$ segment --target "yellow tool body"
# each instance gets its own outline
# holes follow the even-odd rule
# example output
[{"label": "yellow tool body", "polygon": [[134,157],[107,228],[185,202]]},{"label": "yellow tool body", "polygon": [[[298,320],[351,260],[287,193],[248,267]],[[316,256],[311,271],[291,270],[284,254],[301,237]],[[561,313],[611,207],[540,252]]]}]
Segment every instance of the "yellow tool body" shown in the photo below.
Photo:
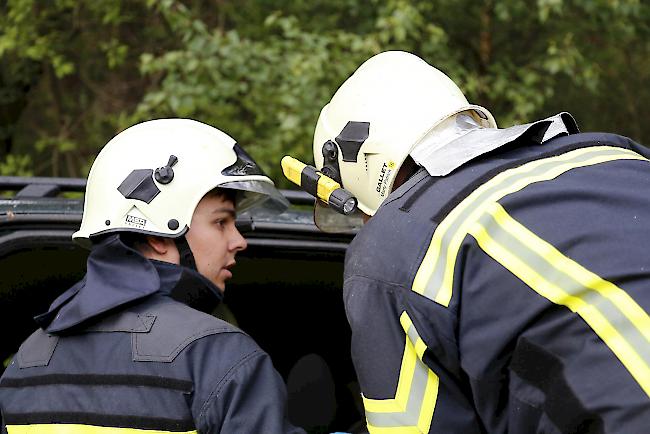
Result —
[{"label": "yellow tool body", "polygon": [[356,209],[357,201],[355,197],[341,186],[338,182],[320,172],[314,167],[306,164],[290,156],[286,156],[281,159],[281,164],[285,177],[313,196],[324,202],[328,203],[330,207],[343,214],[350,214]]}]

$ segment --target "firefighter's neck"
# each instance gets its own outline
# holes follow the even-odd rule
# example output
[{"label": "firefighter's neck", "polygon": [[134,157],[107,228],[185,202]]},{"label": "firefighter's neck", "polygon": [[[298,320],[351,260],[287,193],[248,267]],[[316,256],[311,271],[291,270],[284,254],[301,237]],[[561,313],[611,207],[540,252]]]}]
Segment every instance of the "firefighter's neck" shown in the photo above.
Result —
[{"label": "firefighter's neck", "polygon": [[396,176],[392,187],[391,192],[398,188],[414,175],[421,167],[408,155],[405,160],[401,166]]}]

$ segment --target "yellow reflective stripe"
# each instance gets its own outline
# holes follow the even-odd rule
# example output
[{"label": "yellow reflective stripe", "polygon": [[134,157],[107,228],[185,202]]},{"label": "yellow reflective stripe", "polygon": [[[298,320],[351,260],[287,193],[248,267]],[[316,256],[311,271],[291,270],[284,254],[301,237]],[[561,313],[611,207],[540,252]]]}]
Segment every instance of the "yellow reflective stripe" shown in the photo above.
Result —
[{"label": "yellow reflective stripe", "polygon": [[512,218],[501,205],[494,203],[487,211],[485,215],[470,228],[470,232],[484,251],[539,294],[554,303],[565,306],[582,317],[618,358],[645,392],[650,396],[650,317],[625,291],[598,276],[567,257]]},{"label": "yellow reflective stripe", "polygon": [[143,429],[125,428],[110,427],[76,424],[31,424],[29,425],[7,425],[8,434],[167,434],[171,433],[178,434],[197,434],[197,430],[180,432],[172,431],[148,430]]},{"label": "yellow reflective stripe", "polygon": [[366,412],[367,425],[371,434],[411,433],[420,434],[429,432],[437,398],[439,380],[436,374],[427,367],[422,360],[426,345],[420,337],[407,313],[403,312],[400,318],[400,322],[406,334],[404,352],[402,360],[396,393],[395,397],[390,399],[369,399],[362,395],[364,405]]},{"label": "yellow reflective stripe", "polygon": [[429,247],[414,279],[412,290],[444,306],[448,306],[452,296],[453,276],[458,250],[470,227],[486,209],[491,204],[510,194],[519,191],[533,183],[551,180],[572,169],[622,159],[647,160],[635,152],[615,147],[605,146],[597,146],[571,151],[558,156],[534,161],[515,168],[504,171],[476,189],[447,215],[435,230]]}]

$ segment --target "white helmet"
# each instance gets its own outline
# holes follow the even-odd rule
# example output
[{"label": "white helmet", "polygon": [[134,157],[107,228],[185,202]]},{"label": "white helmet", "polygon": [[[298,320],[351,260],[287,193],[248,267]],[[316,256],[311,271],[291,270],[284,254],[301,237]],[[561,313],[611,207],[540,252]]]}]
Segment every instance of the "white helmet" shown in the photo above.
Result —
[{"label": "white helmet", "polygon": [[[397,173],[414,146],[442,121],[460,112],[470,111],[482,127],[496,128],[496,123],[489,111],[480,106],[469,104],[462,92],[450,78],[415,55],[406,52],[390,51],[376,55],[365,62],[344,82],[321,112],[314,134],[314,157],[316,168],[339,182],[358,199],[358,208],[371,217],[391,191]],[[319,214],[331,220],[331,215],[316,211],[316,222],[319,227],[328,226],[319,221]]]},{"label": "white helmet", "polygon": [[135,232],[174,238],[182,236],[189,228],[194,210],[204,195],[216,187],[238,190],[237,210],[241,212],[271,198],[271,208],[282,212],[289,204],[275,188],[273,183],[231,137],[214,127],[189,119],[161,119],[141,123],[124,130],[107,143],[94,161],[88,177],[81,228],[72,235],[73,240],[86,247],[90,246],[92,237],[113,232]]}]

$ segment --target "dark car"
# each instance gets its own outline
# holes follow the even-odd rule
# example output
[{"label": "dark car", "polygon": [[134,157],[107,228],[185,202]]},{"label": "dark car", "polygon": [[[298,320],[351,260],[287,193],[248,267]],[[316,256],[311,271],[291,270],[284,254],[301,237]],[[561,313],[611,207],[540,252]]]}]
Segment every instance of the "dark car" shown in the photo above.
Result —
[{"label": "dark car", "polygon": [[[313,432],[331,432],[336,431],[365,432],[358,388],[350,357],[350,333],[341,297],[344,254],[353,234],[335,236],[321,233],[313,224],[311,205],[314,200],[304,192],[282,191],[293,206],[282,215],[270,215],[263,209],[238,217],[237,223],[248,242],[248,249],[239,254],[233,280],[229,281],[224,304],[217,314],[250,334],[271,356],[276,367],[288,383],[290,416],[293,422]],[[32,317],[45,311],[56,297],[84,275],[87,251],[72,243],[71,234],[80,227],[85,179],[0,177],[0,328],[2,335],[0,350],[1,371],[22,342],[36,327]]]}]

